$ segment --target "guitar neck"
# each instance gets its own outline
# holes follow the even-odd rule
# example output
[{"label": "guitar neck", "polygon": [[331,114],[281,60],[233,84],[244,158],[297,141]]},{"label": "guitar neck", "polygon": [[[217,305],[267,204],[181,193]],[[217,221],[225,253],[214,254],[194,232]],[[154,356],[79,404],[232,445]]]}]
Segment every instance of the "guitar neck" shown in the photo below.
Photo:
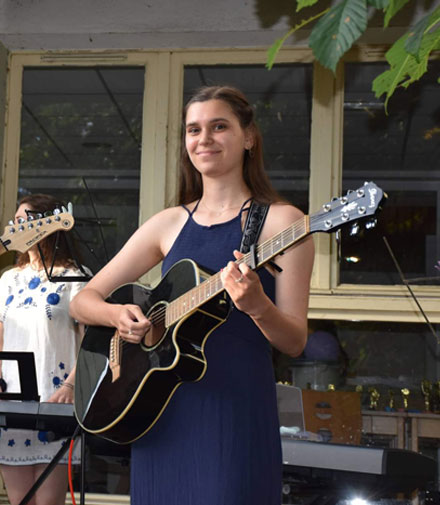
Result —
[{"label": "guitar neck", "polygon": [[[173,301],[167,306],[166,313],[165,324],[168,327],[177,322],[182,318],[222,292],[224,289],[219,271],[197,286],[193,288]],[[259,269],[271,260],[310,234],[309,217],[306,215],[281,232],[259,245],[255,249],[255,270]],[[241,258],[235,261],[236,264],[246,263],[250,268],[254,268],[254,259],[252,253],[247,253]]]}]

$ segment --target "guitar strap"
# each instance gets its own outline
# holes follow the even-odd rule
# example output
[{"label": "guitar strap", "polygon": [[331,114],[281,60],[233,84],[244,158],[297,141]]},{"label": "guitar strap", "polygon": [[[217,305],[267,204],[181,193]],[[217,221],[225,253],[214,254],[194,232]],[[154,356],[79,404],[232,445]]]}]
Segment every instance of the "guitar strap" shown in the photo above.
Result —
[{"label": "guitar strap", "polygon": [[240,248],[240,252],[247,254],[253,245],[257,243],[270,205],[258,203],[254,200],[252,200],[244,228]]},{"label": "guitar strap", "polygon": [[[250,266],[254,271],[258,265],[258,261],[256,253],[256,246],[270,205],[257,202],[253,199],[248,213],[242,237],[240,248],[240,252],[245,254],[250,252]],[[282,271],[281,268],[272,261],[268,263],[278,271]]]}]

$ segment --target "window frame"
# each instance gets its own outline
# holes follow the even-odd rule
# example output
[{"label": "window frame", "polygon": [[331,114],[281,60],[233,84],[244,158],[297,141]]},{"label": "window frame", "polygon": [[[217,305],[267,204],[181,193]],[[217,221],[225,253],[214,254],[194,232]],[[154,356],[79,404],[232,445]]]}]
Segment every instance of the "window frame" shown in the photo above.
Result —
[{"label": "window frame", "polygon": [[[3,221],[15,211],[18,177],[21,109],[22,77],[24,67],[124,65],[130,66],[143,65],[146,70],[146,85],[144,90],[141,171],[139,203],[139,224],[143,222],[156,212],[173,203],[176,193],[180,152],[182,96],[185,65],[266,64],[267,49],[226,49],[134,51],[95,51],[14,52],[9,54],[6,96],[6,119],[1,191]],[[365,45],[354,47],[338,65],[335,75],[313,60],[312,51],[307,48],[284,48],[279,52],[277,63],[313,63],[313,94],[309,191],[310,211],[316,211],[334,196],[340,196],[342,181],[342,161],[344,82],[344,62],[367,62],[383,61],[386,47]],[[338,284],[339,277],[334,234],[319,233],[314,235],[316,251],[315,265],[312,278],[309,317],[320,319],[366,320],[412,322],[424,322],[424,318],[405,286]],[[414,286],[413,290],[431,322],[440,323],[440,308],[438,302],[440,286]],[[143,282],[155,282],[160,275],[157,267],[143,278]]]}]

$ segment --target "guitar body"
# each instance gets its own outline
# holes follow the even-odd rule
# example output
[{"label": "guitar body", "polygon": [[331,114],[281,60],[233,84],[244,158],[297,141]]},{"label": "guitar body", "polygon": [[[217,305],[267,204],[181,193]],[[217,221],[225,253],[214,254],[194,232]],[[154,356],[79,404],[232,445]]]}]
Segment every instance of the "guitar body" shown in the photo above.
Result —
[{"label": "guitar body", "polygon": [[[178,386],[183,382],[196,381],[203,377],[207,366],[204,350],[204,346],[209,334],[227,318],[231,304],[223,291],[168,328],[158,322],[154,324],[154,330],[159,337],[154,345],[132,344],[121,341],[119,372],[112,371],[110,364],[115,328],[92,326],[88,327],[78,355],[75,390],[75,416],[84,430],[121,444],[129,443],[139,438],[149,430],[160,417]],[[160,319],[156,315],[163,313],[168,303],[174,300],[208,278],[209,274],[201,269],[191,260],[182,260],[174,265],[155,288],[150,290],[137,284],[127,284],[117,289],[107,301],[111,303],[139,305],[146,316],[153,320]]]}]

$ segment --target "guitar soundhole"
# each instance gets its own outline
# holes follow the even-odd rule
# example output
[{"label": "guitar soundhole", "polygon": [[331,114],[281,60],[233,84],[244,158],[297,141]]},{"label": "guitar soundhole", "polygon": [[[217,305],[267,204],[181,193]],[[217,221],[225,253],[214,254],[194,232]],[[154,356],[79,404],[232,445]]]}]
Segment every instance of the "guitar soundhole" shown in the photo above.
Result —
[{"label": "guitar soundhole", "polygon": [[148,349],[155,346],[161,342],[165,335],[165,316],[166,302],[160,302],[152,307],[147,314],[147,316],[153,324],[150,329],[146,334],[144,338],[143,343]]}]

